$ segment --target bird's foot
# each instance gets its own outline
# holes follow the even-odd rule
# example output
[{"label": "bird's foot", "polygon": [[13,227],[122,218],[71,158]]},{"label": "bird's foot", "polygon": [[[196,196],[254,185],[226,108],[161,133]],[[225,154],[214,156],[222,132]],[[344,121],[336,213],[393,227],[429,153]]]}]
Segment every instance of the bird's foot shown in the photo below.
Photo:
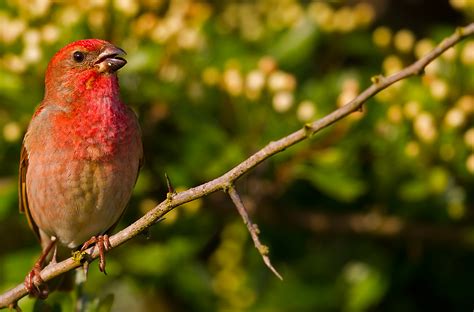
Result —
[{"label": "bird's foot", "polygon": [[84,243],[81,249],[81,252],[85,251],[88,248],[93,244],[94,244],[98,247],[99,253],[99,268],[102,273],[107,274],[105,268],[106,267],[105,252],[112,248],[109,238],[110,237],[106,234],[103,235],[93,236],[93,237]]},{"label": "bird's foot", "polygon": [[45,299],[48,297],[49,291],[47,284],[44,281],[41,276],[41,272],[44,262],[54,246],[56,242],[56,238],[52,237],[49,244],[43,251],[39,258],[34,265],[31,271],[27,275],[24,282],[24,285],[28,292],[30,296],[36,297],[41,299]]},{"label": "bird's foot", "polygon": [[28,274],[25,279],[24,285],[28,292],[30,296],[36,297],[42,299],[47,299],[49,292],[49,290],[47,285],[41,277],[40,272],[41,274],[41,265],[37,263]]}]

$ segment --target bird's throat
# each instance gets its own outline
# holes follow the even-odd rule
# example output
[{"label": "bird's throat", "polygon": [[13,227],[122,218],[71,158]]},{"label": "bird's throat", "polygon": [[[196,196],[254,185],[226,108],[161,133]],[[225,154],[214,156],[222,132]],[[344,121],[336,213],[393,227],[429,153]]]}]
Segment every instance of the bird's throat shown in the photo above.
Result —
[{"label": "bird's throat", "polygon": [[73,151],[74,158],[78,159],[99,160],[104,160],[109,158],[120,152],[122,147],[129,140],[127,133],[131,125],[127,117],[128,109],[119,99],[119,94],[117,78],[113,75],[101,76],[89,78],[89,84],[94,86],[89,90],[86,83],[81,93],[77,93],[75,99],[71,102],[66,104],[68,107],[63,114],[59,114],[55,119],[54,126],[57,130],[58,142],[63,148]]}]

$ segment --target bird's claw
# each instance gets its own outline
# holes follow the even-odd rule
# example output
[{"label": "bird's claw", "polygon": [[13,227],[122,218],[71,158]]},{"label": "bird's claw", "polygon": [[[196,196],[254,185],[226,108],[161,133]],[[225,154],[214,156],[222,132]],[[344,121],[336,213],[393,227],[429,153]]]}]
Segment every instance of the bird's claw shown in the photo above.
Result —
[{"label": "bird's claw", "polygon": [[[46,248],[43,251],[39,258],[34,265],[31,271],[27,275],[24,282],[24,285],[30,296],[36,297],[42,299],[46,299],[49,293],[49,289],[47,285],[44,281],[41,276],[41,272],[43,264],[48,256],[55,245],[56,241],[56,237],[50,237],[50,241]],[[55,258],[55,249],[53,258]]]},{"label": "bird's claw", "polygon": [[40,272],[41,274],[41,265],[35,264],[33,268],[27,275],[24,282],[24,285],[28,292],[30,296],[36,297],[42,299],[47,299],[49,292],[49,290],[47,285],[41,277]]},{"label": "bird's claw", "polygon": [[103,234],[105,235],[94,236],[90,239],[84,243],[81,249],[81,252],[85,251],[88,248],[93,244],[94,244],[98,247],[99,253],[99,268],[102,273],[107,274],[105,269],[106,267],[105,252],[112,248],[109,238],[108,234]]}]

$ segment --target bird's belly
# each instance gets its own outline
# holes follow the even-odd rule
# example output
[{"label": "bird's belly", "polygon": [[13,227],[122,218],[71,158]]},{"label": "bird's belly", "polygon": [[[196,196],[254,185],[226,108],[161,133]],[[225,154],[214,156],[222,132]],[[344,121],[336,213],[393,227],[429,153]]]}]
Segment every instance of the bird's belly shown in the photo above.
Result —
[{"label": "bird's belly", "polygon": [[[113,226],[121,215],[130,197],[136,177],[138,162],[131,159],[125,155],[102,161],[97,161],[73,158],[60,152],[45,160],[31,155],[26,180],[28,187],[28,198],[31,214],[40,229],[50,236],[56,236],[61,244],[71,248],[77,247],[92,236],[102,234]],[[74,159],[68,162],[64,159]]]}]

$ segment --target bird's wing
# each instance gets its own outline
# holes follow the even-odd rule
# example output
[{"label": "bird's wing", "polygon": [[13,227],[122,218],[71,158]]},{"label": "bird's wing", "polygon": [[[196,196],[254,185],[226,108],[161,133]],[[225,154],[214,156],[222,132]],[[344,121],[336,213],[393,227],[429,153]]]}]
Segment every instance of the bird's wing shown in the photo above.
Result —
[{"label": "bird's wing", "polygon": [[127,112],[131,120],[133,120],[136,131],[137,136],[135,139],[137,144],[140,151],[138,162],[138,168],[135,183],[137,182],[140,171],[143,166],[144,160],[144,155],[142,139],[142,133],[141,128],[139,124],[138,118],[136,114],[131,108],[127,106]]},{"label": "bird's wing", "polygon": [[23,142],[21,150],[19,169],[19,186],[18,190],[19,198],[19,209],[20,213],[24,213],[26,215],[28,223],[30,227],[34,232],[39,240],[40,238],[39,229],[32,218],[28,203],[27,191],[26,178],[28,167],[29,160],[28,159],[28,153]]}]

